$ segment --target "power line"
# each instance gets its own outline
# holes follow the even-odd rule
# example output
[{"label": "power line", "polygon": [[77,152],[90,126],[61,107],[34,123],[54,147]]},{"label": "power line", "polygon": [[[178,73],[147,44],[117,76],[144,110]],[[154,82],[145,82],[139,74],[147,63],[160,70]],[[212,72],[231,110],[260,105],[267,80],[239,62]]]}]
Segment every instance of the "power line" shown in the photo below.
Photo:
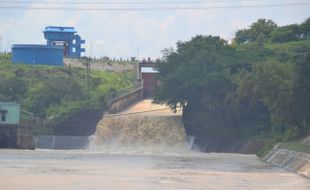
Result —
[{"label": "power line", "polygon": [[40,4],[58,4],[77,5],[145,5],[164,4],[194,4],[209,3],[213,3],[232,2],[236,3],[241,2],[252,2],[263,1],[261,0],[211,0],[191,1],[165,1],[145,2],[141,2],[143,1],[137,2],[77,2],[57,1],[47,1],[43,2],[35,1],[16,1],[0,0],[0,3],[19,4],[35,4],[33,3]]},{"label": "power line", "polygon": [[219,9],[232,9],[253,8],[261,8],[276,7],[280,7],[301,6],[305,6],[310,5],[310,2],[305,2],[301,3],[289,3],[267,4],[245,5],[234,5],[212,6],[200,6],[192,7],[194,6],[188,7],[174,7],[147,7],[139,8],[135,7],[127,8],[91,8],[69,7],[43,7],[11,6],[0,6],[0,9],[20,9],[41,10],[54,10],[75,11],[163,11],[184,10],[198,10]]}]

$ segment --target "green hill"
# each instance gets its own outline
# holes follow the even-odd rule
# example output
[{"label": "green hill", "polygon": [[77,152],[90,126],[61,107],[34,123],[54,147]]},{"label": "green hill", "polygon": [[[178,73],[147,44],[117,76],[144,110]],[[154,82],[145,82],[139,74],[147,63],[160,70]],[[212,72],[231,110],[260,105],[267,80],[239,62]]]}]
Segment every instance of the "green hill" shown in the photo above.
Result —
[{"label": "green hill", "polygon": [[[88,110],[97,111],[102,113],[111,99],[119,94],[130,90],[130,87],[134,85],[134,75],[133,71],[120,72],[104,71],[97,71],[91,70],[88,78],[86,69],[81,68],[59,67],[36,65],[16,65],[11,63],[10,55],[6,54],[0,56],[0,101],[16,101],[20,103],[22,109],[33,113],[36,118],[42,123],[46,126],[53,128],[53,124],[64,121],[76,114],[82,111]],[[49,133],[53,133],[53,130],[49,130]]]}]

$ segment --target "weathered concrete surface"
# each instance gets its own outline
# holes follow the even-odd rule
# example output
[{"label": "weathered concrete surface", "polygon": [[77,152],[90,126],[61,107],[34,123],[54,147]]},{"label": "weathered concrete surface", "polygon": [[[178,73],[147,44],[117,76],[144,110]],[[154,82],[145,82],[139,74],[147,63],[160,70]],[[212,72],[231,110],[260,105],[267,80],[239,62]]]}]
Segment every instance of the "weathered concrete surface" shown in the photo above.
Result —
[{"label": "weathered concrete surface", "polygon": [[226,138],[220,137],[207,137],[204,139],[195,139],[195,148],[200,151],[203,152],[212,152],[233,153],[252,154],[256,154],[258,150],[259,150],[265,145],[262,141],[254,139],[245,140],[233,139]]},{"label": "weathered concrete surface", "polygon": [[16,146],[17,135],[16,133],[18,126],[16,125],[0,125],[0,148],[15,148]]},{"label": "weathered concrete surface", "polygon": [[95,133],[97,123],[101,120],[103,114],[103,110],[87,109],[86,110],[82,110],[72,115],[67,119],[65,121],[54,123],[50,123],[48,127],[53,128],[54,130],[54,135],[61,136],[89,136]]},{"label": "weathered concrete surface", "polygon": [[35,147],[41,149],[84,149],[88,148],[89,142],[89,136],[51,136],[48,135],[44,136],[35,136],[34,139]]},{"label": "weathered concrete surface", "polygon": [[110,114],[114,114],[118,112],[120,112],[126,109],[142,99],[143,97],[143,91],[142,87],[133,91],[122,96],[116,98],[112,100],[109,104],[108,113]]},{"label": "weathered concrete surface", "polygon": [[167,105],[155,104],[152,99],[145,99],[138,102],[127,109],[121,112],[120,114],[129,114],[148,115],[167,116],[181,116],[182,114],[182,110],[178,108],[176,112],[173,112]]},{"label": "weathered concrete surface", "polygon": [[303,153],[289,150],[285,149],[278,148],[278,146],[276,146],[261,160],[263,160],[274,165],[299,174],[306,177],[310,178],[310,154]]},{"label": "weathered concrete surface", "polygon": [[17,148],[24,149],[34,149],[35,147],[33,138],[32,131],[31,127],[23,126],[17,128]]}]

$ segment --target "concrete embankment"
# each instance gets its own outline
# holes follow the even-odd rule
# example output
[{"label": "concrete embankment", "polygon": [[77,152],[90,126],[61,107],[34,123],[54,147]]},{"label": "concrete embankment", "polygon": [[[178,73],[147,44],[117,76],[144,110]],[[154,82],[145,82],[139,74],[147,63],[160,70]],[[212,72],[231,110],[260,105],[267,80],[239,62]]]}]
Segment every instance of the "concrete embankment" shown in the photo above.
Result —
[{"label": "concrete embankment", "polygon": [[264,158],[263,156],[262,160],[272,164],[274,165],[299,174],[308,178],[310,178],[310,154],[299,152],[289,150],[285,149],[279,148],[279,145],[276,145]]},{"label": "concrete embankment", "polygon": [[196,149],[202,152],[211,153],[211,152],[228,153],[232,153],[251,154],[256,154],[258,150],[259,150],[264,146],[264,142],[258,139],[254,139],[242,140],[232,138],[224,137],[207,137],[204,139],[195,138],[194,143],[194,149]]},{"label": "concrete embankment", "polygon": [[35,136],[34,139],[35,147],[41,149],[58,149],[62,150],[71,149],[85,149],[88,147],[89,143],[89,136],[62,136],[44,135],[42,136]]}]

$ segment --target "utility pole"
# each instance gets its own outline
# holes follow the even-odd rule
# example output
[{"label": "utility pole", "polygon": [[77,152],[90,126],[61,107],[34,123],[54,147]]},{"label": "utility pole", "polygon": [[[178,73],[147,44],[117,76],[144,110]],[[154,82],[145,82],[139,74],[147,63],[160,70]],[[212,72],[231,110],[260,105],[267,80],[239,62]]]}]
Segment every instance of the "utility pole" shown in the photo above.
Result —
[{"label": "utility pole", "polygon": [[7,53],[9,53],[11,48],[10,47],[11,40],[8,40],[7,45]]},{"label": "utility pole", "polygon": [[1,35],[0,38],[0,53],[4,52],[2,51],[3,39]]},{"label": "utility pole", "polygon": [[87,89],[89,93],[90,87],[89,89],[90,85],[89,87],[90,77],[90,64],[91,58],[87,58],[87,64],[86,62],[87,70]]},{"label": "utility pole", "polygon": [[93,46],[92,42],[90,42],[90,56],[92,59],[92,52]]},{"label": "utility pole", "polygon": [[83,65],[87,66],[86,67],[86,87],[88,92],[88,96],[90,94],[89,90],[90,92],[90,64],[91,58],[89,57],[85,57],[83,60]]},{"label": "utility pole", "polygon": [[140,73],[139,60],[139,46],[137,46],[137,56],[136,63],[137,67],[136,65],[137,69],[137,80],[140,80]]}]

